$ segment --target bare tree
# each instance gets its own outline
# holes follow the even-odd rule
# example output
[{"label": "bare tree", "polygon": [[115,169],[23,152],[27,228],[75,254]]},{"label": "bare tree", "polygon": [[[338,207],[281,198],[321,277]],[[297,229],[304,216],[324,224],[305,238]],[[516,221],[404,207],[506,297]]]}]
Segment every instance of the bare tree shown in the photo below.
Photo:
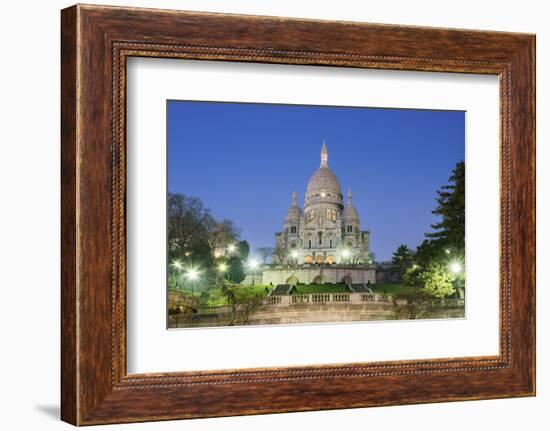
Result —
[{"label": "bare tree", "polygon": [[280,264],[284,264],[285,260],[288,255],[288,252],[286,248],[278,244],[274,251],[274,255],[276,256],[278,261]]},{"label": "bare tree", "polygon": [[212,217],[207,217],[204,224],[206,230],[208,243],[211,251],[213,252],[218,248],[223,248],[235,242],[238,238],[240,233],[238,228],[235,226],[234,222],[228,219],[225,219],[219,222]]},{"label": "bare tree", "polygon": [[268,259],[268,258],[272,256],[274,252],[274,248],[270,247],[259,247],[261,248],[257,248],[256,252],[262,259],[264,265],[265,265]]},{"label": "bare tree", "polygon": [[168,198],[168,217],[169,221],[168,226],[168,237],[170,241],[170,248],[173,250],[185,250],[193,248],[205,240],[205,223],[211,216],[208,209],[204,207],[200,199],[179,194],[170,194]]}]

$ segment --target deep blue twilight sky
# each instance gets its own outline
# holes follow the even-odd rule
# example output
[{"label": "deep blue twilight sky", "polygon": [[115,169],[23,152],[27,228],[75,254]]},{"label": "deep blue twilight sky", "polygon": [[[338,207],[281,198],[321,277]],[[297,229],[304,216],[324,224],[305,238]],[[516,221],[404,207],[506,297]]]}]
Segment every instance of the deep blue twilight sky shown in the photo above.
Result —
[{"label": "deep blue twilight sky", "polygon": [[168,191],[199,197],[217,219],[228,218],[234,221],[253,250],[262,246],[274,246],[274,232],[281,231],[286,211],[291,203],[291,192],[297,191],[301,208],[308,179],[319,166],[322,141],[327,140],[329,166],[339,179],[344,195],[352,188],[354,204],[361,218],[361,228],[371,230],[371,248],[378,261],[389,260],[394,250],[403,242],[413,249],[423,240],[424,234],[437,219],[430,213],[436,204],[436,191],[447,182],[455,163],[464,159],[465,135],[465,113],[461,111],[443,111],[229,103],[168,101]]}]

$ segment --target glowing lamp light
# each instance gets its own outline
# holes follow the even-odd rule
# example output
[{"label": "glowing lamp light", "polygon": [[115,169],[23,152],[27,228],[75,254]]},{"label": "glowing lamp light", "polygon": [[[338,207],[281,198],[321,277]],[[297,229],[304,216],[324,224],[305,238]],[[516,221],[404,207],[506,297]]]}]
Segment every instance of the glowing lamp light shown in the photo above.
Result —
[{"label": "glowing lamp light", "polygon": [[227,247],[227,248],[230,253],[231,253],[235,252],[236,248],[237,247],[233,244],[232,244]]},{"label": "glowing lamp light", "polygon": [[445,253],[448,254],[450,254],[450,249],[445,249]]},{"label": "glowing lamp light", "polygon": [[195,269],[191,269],[187,271],[186,276],[187,276],[189,280],[195,280],[198,278],[199,272]]},{"label": "glowing lamp light", "polygon": [[256,259],[252,258],[248,260],[247,264],[249,268],[253,270],[257,268],[259,264],[259,263]]},{"label": "glowing lamp light", "polygon": [[343,250],[342,252],[342,256],[345,258],[349,257],[350,255],[350,254],[349,250]]},{"label": "glowing lamp light", "polygon": [[299,253],[297,251],[293,251],[291,254],[292,257],[296,259],[297,257],[298,259]]},{"label": "glowing lamp light", "polygon": [[450,269],[452,273],[457,274],[462,270],[462,266],[457,262],[455,262],[450,265]]},{"label": "glowing lamp light", "polygon": [[227,271],[228,267],[227,264],[223,263],[221,263],[218,267],[219,272],[223,273]]},{"label": "glowing lamp light", "polygon": [[182,269],[182,265],[181,261],[176,259],[172,263],[172,267],[178,270],[180,270]]}]

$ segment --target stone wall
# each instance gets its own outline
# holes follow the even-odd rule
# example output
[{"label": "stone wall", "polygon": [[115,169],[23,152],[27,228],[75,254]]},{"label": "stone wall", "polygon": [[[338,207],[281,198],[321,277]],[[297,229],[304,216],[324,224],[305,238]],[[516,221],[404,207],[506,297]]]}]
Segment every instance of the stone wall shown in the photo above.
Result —
[{"label": "stone wall", "polygon": [[[371,302],[367,303],[354,303],[350,302],[340,303],[313,303],[296,303],[288,306],[266,305],[256,308],[248,319],[247,325],[294,324],[360,322],[382,320],[409,320],[406,306],[396,306],[390,303]],[[229,307],[220,307],[217,313],[199,315],[188,321],[180,317],[178,323],[172,315],[169,321],[169,327],[203,327],[224,326],[228,325],[227,316],[222,313],[229,313]],[[464,318],[465,314],[463,305],[462,307],[444,307],[433,310],[421,317],[421,319],[441,319]]]},{"label": "stone wall", "polygon": [[295,269],[289,268],[284,268],[278,269],[274,268],[264,269],[262,276],[262,284],[266,285],[273,284],[271,285],[286,284],[291,277],[296,277],[299,283],[310,284],[314,282],[319,284],[319,276],[323,283],[340,283],[345,278],[353,283],[376,283],[376,272],[374,268],[354,268],[333,266],[335,267],[313,267],[307,268],[303,267]]}]

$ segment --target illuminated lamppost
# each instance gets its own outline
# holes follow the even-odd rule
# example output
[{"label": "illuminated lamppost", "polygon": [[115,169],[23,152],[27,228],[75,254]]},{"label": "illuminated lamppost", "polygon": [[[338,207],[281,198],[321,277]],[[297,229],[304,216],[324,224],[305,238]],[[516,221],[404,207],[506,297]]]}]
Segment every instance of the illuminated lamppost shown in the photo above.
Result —
[{"label": "illuminated lamppost", "polygon": [[458,262],[455,261],[450,264],[450,270],[453,274],[458,275],[462,270],[462,265]]},{"label": "illuminated lamppost", "polygon": [[247,266],[252,273],[253,277],[252,283],[254,286],[255,282],[255,272],[259,265],[259,262],[254,258],[249,258],[247,262]]},{"label": "illuminated lamppost", "polygon": [[175,278],[176,282],[176,288],[177,290],[179,286],[178,282],[178,279],[181,274],[181,270],[183,269],[183,265],[181,261],[178,259],[176,259],[172,261],[171,265],[173,269],[174,269],[176,274]]},{"label": "illuminated lamppost", "polygon": [[347,263],[350,255],[350,251],[346,249],[344,249],[341,254],[345,263]]},{"label": "illuminated lamppost", "polygon": [[463,265],[458,261],[454,261],[450,263],[449,268],[450,272],[454,275],[454,283],[456,291],[460,299],[464,297],[464,286],[461,286],[461,284],[460,280],[462,277],[461,275],[463,271]]},{"label": "illuminated lamppost", "polygon": [[194,292],[195,282],[198,278],[199,277],[199,273],[196,269],[192,268],[186,272],[186,277],[191,281],[192,293],[192,297],[194,297]]},{"label": "illuminated lamppost", "polygon": [[298,263],[298,259],[299,255],[298,251],[295,250],[291,252],[291,256],[293,259],[294,264],[296,267]]},{"label": "illuminated lamppost", "polygon": [[228,265],[225,263],[223,262],[219,264],[217,268],[218,272],[221,274],[222,278],[224,278],[226,273],[228,269]]},{"label": "illuminated lamppost", "polygon": [[229,255],[234,254],[236,250],[236,246],[234,244],[230,244],[227,248],[227,251]]}]

